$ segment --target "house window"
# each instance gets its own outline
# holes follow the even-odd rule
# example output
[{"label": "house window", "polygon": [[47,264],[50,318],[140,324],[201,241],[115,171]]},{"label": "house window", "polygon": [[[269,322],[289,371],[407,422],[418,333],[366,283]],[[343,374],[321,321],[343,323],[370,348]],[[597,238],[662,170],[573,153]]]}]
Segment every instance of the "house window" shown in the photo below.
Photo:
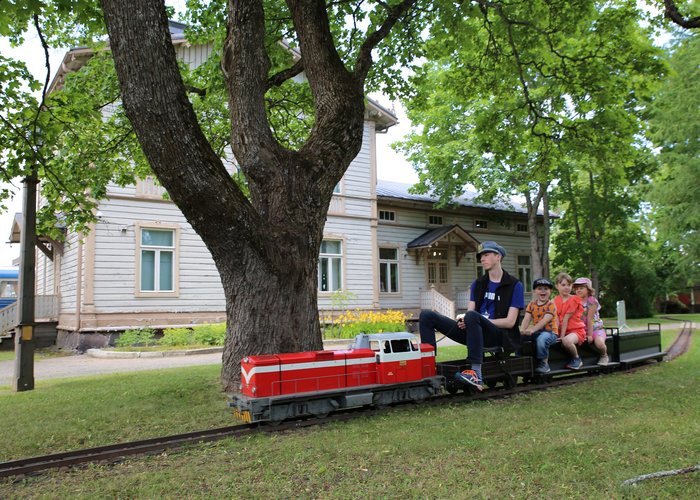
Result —
[{"label": "house window", "polygon": [[474,227],[478,229],[487,229],[488,227],[488,221],[484,220],[475,220],[474,223]]},{"label": "house window", "polygon": [[318,275],[318,290],[322,292],[334,292],[342,289],[342,241],[338,240],[323,240],[321,244],[319,260]]},{"label": "house window", "polygon": [[525,292],[531,292],[532,278],[531,269],[530,256],[520,255],[517,258],[517,265],[518,279],[522,282]]},{"label": "house window", "polygon": [[380,288],[380,292],[389,293],[399,293],[399,283],[398,250],[395,248],[380,248],[379,251]]},{"label": "house window", "polygon": [[392,221],[392,222],[396,220],[396,211],[379,210],[379,220],[388,221]]},{"label": "house window", "polygon": [[430,215],[428,221],[429,225],[441,225],[443,224],[443,220],[442,216],[436,215]]},{"label": "house window", "polygon": [[528,225],[526,224],[518,223],[516,227],[517,232],[528,232]]},{"label": "house window", "polygon": [[175,248],[176,231],[171,229],[140,228],[140,281],[139,292],[175,292]]},{"label": "house window", "polygon": [[448,257],[446,249],[440,249],[434,248],[429,250],[428,259],[428,282],[431,284],[445,284],[449,283],[448,268]]}]

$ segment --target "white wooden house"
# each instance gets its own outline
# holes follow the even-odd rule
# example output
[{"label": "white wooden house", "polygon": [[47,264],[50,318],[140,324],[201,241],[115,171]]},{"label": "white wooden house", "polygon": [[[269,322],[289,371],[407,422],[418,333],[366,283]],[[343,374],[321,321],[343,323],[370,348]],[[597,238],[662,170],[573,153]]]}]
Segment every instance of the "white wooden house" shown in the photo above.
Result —
[{"label": "white wooden house", "polygon": [[[370,99],[367,106],[362,149],[338,185],[329,209],[319,261],[319,311],[333,313],[337,292],[350,292],[349,308],[367,310],[402,309],[416,317],[421,308],[435,308],[449,315],[466,306],[466,290],[479,271],[473,251],[480,240],[495,239],[509,251],[503,267],[521,277],[528,288],[530,284],[529,247],[525,209],[495,205],[482,207],[467,197],[457,200],[453,208],[435,210],[432,197],[408,194],[408,184],[377,180],[376,134],[396,124],[396,116]],[[173,202],[163,197],[163,190],[150,178],[128,187],[111,186],[98,207],[98,220],[85,235],[68,232],[62,244],[43,245],[43,252],[37,252],[36,296],[52,297],[59,346],[82,348],[106,344],[110,333],[141,326],[161,327],[225,321],[225,301],[218,273],[207,249]],[[209,54],[205,48],[189,45],[176,29],[172,38],[180,57],[194,66]],[[59,85],[65,72],[77,69],[89,55],[82,48],[68,53],[53,85]],[[11,241],[18,241],[20,224],[13,224]]]}]

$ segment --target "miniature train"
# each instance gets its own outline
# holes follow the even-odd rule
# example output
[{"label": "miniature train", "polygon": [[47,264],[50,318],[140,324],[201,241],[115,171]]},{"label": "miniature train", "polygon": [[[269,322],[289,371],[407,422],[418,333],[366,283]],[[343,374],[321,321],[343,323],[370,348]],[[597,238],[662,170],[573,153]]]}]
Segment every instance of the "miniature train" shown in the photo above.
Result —
[{"label": "miniature train", "polygon": [[[445,391],[452,394],[460,390],[471,391],[471,386],[460,385],[453,375],[470,367],[464,359],[436,363],[435,350],[431,345],[419,343],[413,334],[407,332],[358,335],[348,349],[251,356],[244,358],[241,363],[241,385],[239,393],[231,395],[229,403],[235,417],[245,422],[276,422],[299,417],[322,417],[336,410],[365,406],[381,407],[400,402],[422,401]],[[600,371],[605,373],[626,368],[650,360],[662,360],[666,353],[661,350],[660,324],[652,324],[645,330],[625,332],[609,329],[607,342],[610,364],[603,366],[597,365],[598,353],[586,343],[578,348],[584,365],[580,371]],[[515,387],[520,376],[527,383],[573,373],[564,366],[569,359],[559,343],[551,347],[549,361],[551,372],[543,376],[534,372],[534,350],[531,342],[525,342],[520,353],[515,355],[498,348],[485,349],[482,373],[485,385],[491,387],[501,384],[508,388]]]}]

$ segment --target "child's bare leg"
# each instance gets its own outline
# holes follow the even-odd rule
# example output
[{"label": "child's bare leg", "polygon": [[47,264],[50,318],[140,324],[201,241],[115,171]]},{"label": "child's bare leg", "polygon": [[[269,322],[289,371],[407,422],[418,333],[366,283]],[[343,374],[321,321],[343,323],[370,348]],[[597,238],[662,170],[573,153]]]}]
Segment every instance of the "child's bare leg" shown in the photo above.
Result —
[{"label": "child's bare leg", "polygon": [[578,342],[578,337],[575,333],[571,333],[567,335],[562,339],[562,345],[566,351],[570,354],[571,358],[578,358],[578,354],[576,346]]},{"label": "child's bare leg", "polygon": [[605,342],[605,338],[601,336],[596,336],[594,339],[594,344],[601,356],[603,356],[607,355],[607,348]]}]

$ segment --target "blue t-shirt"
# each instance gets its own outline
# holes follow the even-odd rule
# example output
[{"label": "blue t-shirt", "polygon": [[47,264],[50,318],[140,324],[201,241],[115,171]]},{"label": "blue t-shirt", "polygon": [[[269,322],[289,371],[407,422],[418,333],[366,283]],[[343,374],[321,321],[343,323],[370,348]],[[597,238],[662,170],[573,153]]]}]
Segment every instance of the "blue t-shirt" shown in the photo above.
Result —
[{"label": "blue t-shirt", "polygon": [[[487,288],[481,308],[478,312],[488,319],[492,319],[495,317],[496,295],[496,291],[501,282],[493,282],[489,280]],[[514,307],[520,309],[524,309],[524,291],[522,283],[523,282],[517,281],[514,287],[510,305],[509,307]],[[476,280],[471,284],[470,295],[470,301],[477,302],[475,295]]]}]

